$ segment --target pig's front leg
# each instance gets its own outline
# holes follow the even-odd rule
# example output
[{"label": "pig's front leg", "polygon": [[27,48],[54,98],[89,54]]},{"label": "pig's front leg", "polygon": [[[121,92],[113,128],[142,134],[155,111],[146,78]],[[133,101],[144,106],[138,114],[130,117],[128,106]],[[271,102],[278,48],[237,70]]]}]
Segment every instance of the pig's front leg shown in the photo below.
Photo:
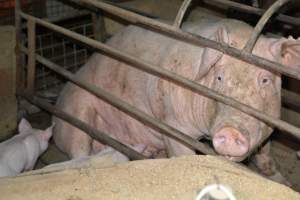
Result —
[{"label": "pig's front leg", "polygon": [[[167,157],[171,158],[172,157],[176,157],[186,155],[195,155],[196,153],[193,149],[189,148],[183,144],[179,142],[174,139],[172,139],[164,135],[162,135],[162,137],[165,147],[167,155]],[[178,130],[180,130],[179,124],[175,122],[170,120],[167,120],[169,125],[177,129]]]},{"label": "pig's front leg", "polygon": [[276,164],[273,158],[271,157],[270,152],[270,142],[269,142],[264,146],[253,156],[252,155],[251,161],[258,169],[261,174],[270,179],[276,182],[287,185],[287,186],[291,186],[291,185],[287,179],[279,172],[276,166]]}]

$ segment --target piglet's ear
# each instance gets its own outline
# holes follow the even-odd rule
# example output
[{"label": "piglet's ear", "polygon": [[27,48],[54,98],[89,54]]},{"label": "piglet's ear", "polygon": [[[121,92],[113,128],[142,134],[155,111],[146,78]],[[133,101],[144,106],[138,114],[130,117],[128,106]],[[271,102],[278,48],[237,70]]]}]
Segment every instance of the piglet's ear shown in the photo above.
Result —
[{"label": "piglet's ear", "polygon": [[300,41],[299,37],[297,40],[293,39],[291,36],[288,38],[283,38],[273,43],[270,47],[271,54],[272,54],[274,58],[282,64],[292,67],[300,69]]},{"label": "piglet's ear", "polygon": [[[195,79],[196,81],[199,80],[207,74],[211,67],[215,65],[221,58],[223,54],[222,52],[206,47],[203,52],[201,59],[201,65]],[[212,30],[212,33],[209,39],[214,40],[221,43],[228,43],[229,39],[228,32],[224,26],[220,25],[219,25],[216,30]]]},{"label": "piglet's ear", "polygon": [[18,130],[20,134],[21,133],[27,132],[33,129],[32,128],[32,127],[28,121],[24,118],[22,118],[18,126]]},{"label": "piglet's ear", "polygon": [[41,136],[42,140],[47,141],[52,137],[53,132],[53,128],[55,125],[55,123],[52,123],[52,125],[42,132]]}]

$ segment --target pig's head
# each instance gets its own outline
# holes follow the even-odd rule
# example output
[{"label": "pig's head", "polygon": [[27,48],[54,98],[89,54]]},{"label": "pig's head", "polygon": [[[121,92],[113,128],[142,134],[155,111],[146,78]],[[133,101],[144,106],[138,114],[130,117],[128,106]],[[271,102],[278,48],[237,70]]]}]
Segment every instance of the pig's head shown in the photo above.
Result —
[{"label": "pig's head", "polygon": [[23,117],[18,126],[19,134],[24,135],[31,135],[37,138],[37,139],[39,143],[40,149],[39,149],[41,153],[45,151],[48,147],[48,142],[52,135],[52,131],[54,124],[53,124],[45,130],[34,129],[31,125],[26,119],[25,120]]},{"label": "pig's head", "polygon": [[[218,92],[259,110],[268,115],[278,118],[280,117],[281,97],[281,78],[280,74],[274,73],[231,57],[209,48],[205,48],[202,58],[202,67],[206,68],[205,73],[198,74],[198,79],[201,83]],[[262,139],[270,135],[273,129],[265,123],[238,110],[216,101],[206,98],[202,99],[196,104],[201,104],[204,109],[200,115],[206,115],[201,117],[206,128],[212,139],[213,146],[217,153],[224,156],[233,161],[239,161],[244,160],[249,151],[253,150]],[[254,49],[253,53],[265,58],[287,65],[293,66],[300,61],[299,57],[300,41],[285,38],[279,39],[272,39],[261,36],[258,41]],[[211,35],[211,39],[228,44],[236,48],[242,49],[253,30],[251,27],[240,22],[234,21],[229,24],[225,24],[225,26],[221,26]]]}]

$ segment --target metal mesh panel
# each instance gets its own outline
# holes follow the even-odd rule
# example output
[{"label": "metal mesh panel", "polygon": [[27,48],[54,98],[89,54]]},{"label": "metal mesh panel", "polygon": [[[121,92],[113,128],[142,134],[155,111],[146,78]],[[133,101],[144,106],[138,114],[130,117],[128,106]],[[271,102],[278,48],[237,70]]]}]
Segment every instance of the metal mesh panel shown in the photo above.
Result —
[{"label": "metal mesh panel", "polygon": [[[46,31],[45,33],[37,35],[37,42],[36,40],[37,48],[37,53],[49,59],[53,62],[73,72],[77,71],[86,61],[90,54],[90,52],[84,47],[74,43],[68,39],[61,36],[52,32]],[[41,91],[50,91],[58,94],[64,80],[60,79],[57,75],[49,70],[45,67],[39,64],[37,67],[36,76],[36,90]],[[69,27],[67,26],[69,29],[76,32],[89,37],[93,37],[92,22],[84,20],[83,22]]]},{"label": "metal mesh panel", "polygon": [[[75,72],[85,63],[90,53],[86,48],[76,44],[60,35],[38,26],[36,32],[36,52],[45,57],[71,71]],[[79,10],[66,3],[64,0],[20,0],[21,6],[23,11],[37,17],[53,19],[62,18],[67,15],[77,15]],[[38,63],[37,62],[35,86],[37,91],[42,92],[47,92],[51,90],[54,90],[58,93],[63,82],[57,75]],[[93,37],[92,19],[87,15],[81,15],[82,17],[78,17],[74,20],[71,19],[57,22],[62,26],[88,37]],[[15,0],[0,0],[0,25],[10,25],[14,24],[14,14]],[[24,44],[26,44],[27,37],[23,37]],[[26,27],[22,32],[22,34],[26,35]],[[24,71],[26,75],[26,65]],[[26,64],[26,56],[24,60]]]}]

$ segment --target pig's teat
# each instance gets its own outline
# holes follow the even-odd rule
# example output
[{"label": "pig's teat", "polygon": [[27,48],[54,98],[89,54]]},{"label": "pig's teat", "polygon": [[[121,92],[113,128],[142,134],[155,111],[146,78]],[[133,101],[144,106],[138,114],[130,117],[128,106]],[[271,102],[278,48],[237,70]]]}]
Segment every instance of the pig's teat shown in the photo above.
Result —
[{"label": "pig's teat", "polygon": [[249,143],[247,139],[241,132],[236,129],[232,127],[224,127],[214,134],[213,141],[213,145],[216,151],[220,154],[226,156],[238,157],[243,156],[248,153],[249,149]]}]

